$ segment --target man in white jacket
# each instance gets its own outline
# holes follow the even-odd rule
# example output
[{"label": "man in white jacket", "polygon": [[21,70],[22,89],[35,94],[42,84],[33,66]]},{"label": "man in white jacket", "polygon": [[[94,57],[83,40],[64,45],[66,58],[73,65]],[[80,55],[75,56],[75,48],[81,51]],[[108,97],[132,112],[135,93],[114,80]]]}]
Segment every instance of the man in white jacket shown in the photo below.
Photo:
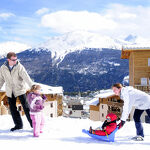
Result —
[{"label": "man in white jacket", "polygon": [[30,88],[33,84],[33,83],[28,74],[23,66],[17,59],[17,57],[15,53],[13,52],[9,52],[7,55],[7,60],[0,68],[0,90],[5,82],[5,84],[6,94],[8,98],[8,102],[9,104],[10,110],[15,126],[16,127],[11,128],[11,131],[18,130],[23,128],[23,125],[21,117],[18,111],[17,112],[16,101],[17,97],[19,97],[19,101],[20,100],[24,110],[26,116],[29,122],[31,127],[32,127],[32,121],[30,118],[29,112],[29,108],[28,104],[26,100],[26,87],[25,83],[27,83],[29,86]]},{"label": "man in white jacket", "polygon": [[132,138],[134,140],[140,140],[138,141],[144,140],[143,126],[142,126],[140,118],[143,112],[146,111],[146,112],[150,118],[150,95],[142,91],[136,89],[130,86],[124,87],[119,83],[115,84],[112,87],[113,90],[116,95],[120,96],[120,97],[124,102],[123,110],[121,118],[121,122],[118,124],[119,130],[125,123],[125,122],[129,115],[131,111],[133,106],[135,106],[135,110],[133,118],[134,118],[136,130],[137,132],[137,136]]}]

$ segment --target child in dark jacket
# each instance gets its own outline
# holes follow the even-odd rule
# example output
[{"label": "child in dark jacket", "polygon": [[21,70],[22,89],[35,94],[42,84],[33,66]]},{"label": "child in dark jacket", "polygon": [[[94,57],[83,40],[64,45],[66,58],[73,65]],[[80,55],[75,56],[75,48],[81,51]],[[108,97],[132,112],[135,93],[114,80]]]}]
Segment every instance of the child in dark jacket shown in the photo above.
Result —
[{"label": "child in dark jacket", "polygon": [[44,124],[44,117],[42,111],[44,107],[44,101],[47,99],[45,95],[42,95],[41,97],[41,89],[40,85],[33,85],[31,88],[30,92],[27,96],[28,101],[30,106],[30,116],[32,120],[33,129],[33,133],[34,137],[39,137],[39,133],[42,133],[42,131]]},{"label": "child in dark jacket", "polygon": [[116,120],[117,120],[117,116],[115,114],[111,113],[109,113],[106,117],[106,119],[102,126],[102,130],[97,130],[99,129],[93,130],[92,127],[90,127],[89,132],[92,134],[100,135],[101,136],[105,136],[110,134],[116,129],[117,125]]}]

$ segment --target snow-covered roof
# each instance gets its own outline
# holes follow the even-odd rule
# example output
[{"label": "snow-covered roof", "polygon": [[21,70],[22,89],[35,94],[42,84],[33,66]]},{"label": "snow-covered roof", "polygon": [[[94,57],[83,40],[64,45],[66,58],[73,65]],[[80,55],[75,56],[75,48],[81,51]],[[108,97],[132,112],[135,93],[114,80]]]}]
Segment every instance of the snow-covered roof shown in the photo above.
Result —
[{"label": "snow-covered roof", "polygon": [[112,89],[107,89],[109,90],[102,90],[101,89],[100,94],[95,95],[95,97],[90,101],[85,104],[89,105],[97,105],[99,102],[99,98],[107,98],[111,96],[114,96],[115,94]]},{"label": "snow-covered roof", "polygon": [[61,86],[55,87],[42,84],[37,83],[41,86],[42,92],[44,94],[63,94],[63,87]]},{"label": "snow-covered roof", "polygon": [[[58,94],[62,95],[63,93],[63,87],[60,86],[56,87],[50,86],[43,84],[35,82],[35,84],[37,84],[41,86],[42,93],[45,94]],[[4,91],[5,93],[5,84],[4,84],[0,91]],[[29,89],[29,87],[26,83],[26,89],[30,90]]]},{"label": "snow-covered roof", "polygon": [[98,93],[95,97],[101,98],[105,98],[115,95],[115,94],[112,89],[107,89],[109,90],[101,90],[99,95]]},{"label": "snow-covered roof", "polygon": [[96,106],[99,102],[99,98],[95,97],[97,98],[93,98],[92,100],[86,102],[87,105],[95,105]]},{"label": "snow-covered roof", "polygon": [[142,50],[140,49],[145,50],[150,50],[150,44],[148,45],[143,45],[145,44],[141,45],[126,45],[121,48],[124,50]]}]

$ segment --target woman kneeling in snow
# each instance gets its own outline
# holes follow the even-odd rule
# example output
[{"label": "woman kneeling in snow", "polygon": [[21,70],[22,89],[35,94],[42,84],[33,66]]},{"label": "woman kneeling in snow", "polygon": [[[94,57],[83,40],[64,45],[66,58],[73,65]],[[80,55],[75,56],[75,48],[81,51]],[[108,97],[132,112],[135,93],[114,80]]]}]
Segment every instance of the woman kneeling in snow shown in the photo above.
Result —
[{"label": "woman kneeling in snow", "polygon": [[115,114],[111,113],[109,113],[106,117],[106,119],[102,126],[102,130],[97,130],[99,129],[93,130],[92,127],[90,127],[89,132],[92,134],[100,135],[101,136],[105,136],[110,134],[116,129],[117,125],[116,120],[117,120],[117,116]]}]

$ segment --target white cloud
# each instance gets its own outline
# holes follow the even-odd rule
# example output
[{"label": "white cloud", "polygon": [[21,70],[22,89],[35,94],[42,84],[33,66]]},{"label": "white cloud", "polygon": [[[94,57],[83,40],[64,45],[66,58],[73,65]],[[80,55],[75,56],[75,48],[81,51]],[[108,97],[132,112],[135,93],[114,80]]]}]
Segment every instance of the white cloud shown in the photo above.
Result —
[{"label": "white cloud", "polygon": [[59,33],[64,33],[77,30],[82,30],[95,32],[106,35],[116,37],[118,38],[127,36],[129,34],[133,34],[141,36],[145,38],[150,38],[150,29],[149,31],[150,24],[150,20],[147,18],[150,18],[150,7],[138,6],[128,6],[120,4],[110,4],[112,5],[108,5],[105,9],[98,13],[99,12],[78,11],[67,11],[67,10],[50,13],[43,16],[41,20],[41,24],[43,27],[47,27],[51,29],[51,31]]},{"label": "white cloud", "polygon": [[10,17],[15,16],[13,13],[0,13],[0,18],[6,19]]},{"label": "white cloud", "polygon": [[6,55],[8,52],[13,51],[17,53],[18,53],[24,50],[31,48],[32,47],[26,44],[12,41],[9,41],[7,42],[0,43],[0,55],[3,56],[1,55]]},{"label": "white cloud", "polygon": [[35,12],[37,15],[42,15],[49,12],[49,9],[47,8],[42,8],[38,10]]},{"label": "white cloud", "polygon": [[104,12],[105,17],[111,19],[118,24],[118,26],[117,30],[112,34],[118,37],[119,36],[126,36],[129,34],[133,34],[145,37],[146,38],[150,38],[149,25],[150,27],[150,20],[147,18],[150,18],[150,7],[136,6],[137,7],[131,6],[127,6],[119,4],[111,4],[113,5],[109,5],[109,6]]},{"label": "white cloud", "polygon": [[119,15],[120,20],[121,19],[125,19],[136,18],[137,17],[136,14],[127,13],[123,13]]},{"label": "white cloud", "polygon": [[71,11],[60,11],[52,13],[43,16],[41,22],[41,23],[44,27],[48,27],[51,28],[57,32],[62,33],[69,32],[77,30],[95,31],[109,30],[113,30],[117,27],[117,23],[116,23],[112,20],[105,17],[97,13],[90,12],[86,11],[77,11],[79,12]]}]

